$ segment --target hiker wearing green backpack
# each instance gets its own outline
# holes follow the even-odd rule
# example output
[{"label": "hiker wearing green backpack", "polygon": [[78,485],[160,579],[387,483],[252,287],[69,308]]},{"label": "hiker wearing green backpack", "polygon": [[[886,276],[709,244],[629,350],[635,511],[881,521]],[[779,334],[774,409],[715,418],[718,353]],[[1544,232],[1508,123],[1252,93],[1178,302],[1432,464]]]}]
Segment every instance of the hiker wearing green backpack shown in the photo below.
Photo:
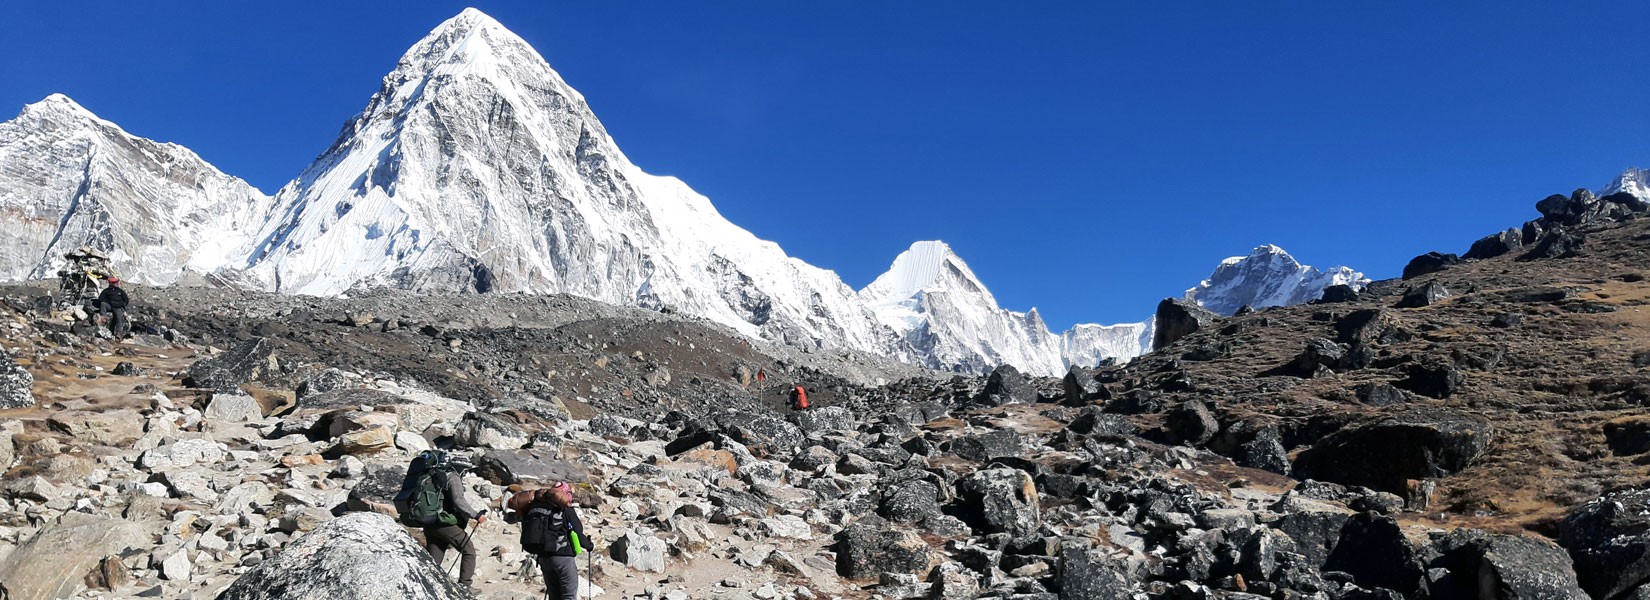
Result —
[{"label": "hiker wearing green backpack", "polygon": [[442,564],[447,551],[457,549],[462,555],[458,583],[467,591],[473,590],[472,586],[477,554],[467,527],[473,519],[477,525],[486,522],[485,509],[477,509],[467,502],[462,492],[462,474],[466,466],[453,460],[442,450],[427,450],[414,457],[394,502],[403,524],[422,528],[428,551],[437,564]]},{"label": "hiker wearing green backpack", "polygon": [[558,482],[549,488],[519,492],[506,501],[506,506],[521,515],[522,546],[525,551],[535,554],[545,581],[547,597],[553,600],[576,600],[578,592],[577,557],[590,549],[590,541],[572,503],[571,487],[565,482]]}]

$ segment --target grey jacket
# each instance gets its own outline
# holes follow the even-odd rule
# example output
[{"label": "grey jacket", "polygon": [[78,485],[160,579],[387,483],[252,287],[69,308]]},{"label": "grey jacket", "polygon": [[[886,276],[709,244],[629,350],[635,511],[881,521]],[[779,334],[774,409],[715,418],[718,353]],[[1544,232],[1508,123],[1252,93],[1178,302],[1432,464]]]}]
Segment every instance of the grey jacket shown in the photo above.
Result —
[{"label": "grey jacket", "polygon": [[462,475],[457,473],[441,473],[445,480],[446,499],[448,504],[447,511],[461,518],[460,527],[482,514],[485,510],[476,508],[466,500],[462,484]]}]

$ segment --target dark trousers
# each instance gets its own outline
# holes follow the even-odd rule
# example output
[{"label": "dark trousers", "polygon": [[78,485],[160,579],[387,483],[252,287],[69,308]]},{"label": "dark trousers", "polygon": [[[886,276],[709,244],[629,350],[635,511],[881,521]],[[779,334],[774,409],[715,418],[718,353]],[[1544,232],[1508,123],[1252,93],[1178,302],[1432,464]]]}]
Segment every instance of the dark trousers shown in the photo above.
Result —
[{"label": "dark trousers", "polygon": [[547,597],[551,600],[577,600],[578,588],[577,558],[569,556],[554,556],[541,554],[537,557],[546,586]]},{"label": "dark trousers", "polygon": [[445,568],[444,558],[447,550],[458,549],[462,555],[458,583],[468,585],[472,583],[476,565],[477,553],[469,535],[462,527],[451,526],[424,528],[423,530],[426,541],[426,549],[437,564]]},{"label": "dark trousers", "polygon": [[126,313],[124,308],[112,308],[108,302],[100,302],[98,307],[101,313],[111,317],[107,325],[111,333],[117,337],[124,337],[125,333],[130,332],[130,325],[127,320]]}]

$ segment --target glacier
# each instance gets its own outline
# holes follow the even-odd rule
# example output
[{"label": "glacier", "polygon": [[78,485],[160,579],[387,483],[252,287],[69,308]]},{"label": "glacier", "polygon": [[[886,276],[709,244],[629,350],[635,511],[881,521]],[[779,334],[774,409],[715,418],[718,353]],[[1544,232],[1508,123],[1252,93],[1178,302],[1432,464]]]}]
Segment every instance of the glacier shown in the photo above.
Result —
[{"label": "glacier", "polygon": [[[647,174],[624,155],[586,102],[530,45],[483,12],[467,8],[412,45],[326,151],[271,197],[222,172],[183,147],[136,137],[57,94],[26,107],[17,118],[0,125],[0,242],[0,281],[49,277],[65,251],[86,243],[110,250],[124,276],[147,284],[168,285],[200,279],[290,294],[341,295],[376,287],[483,293],[568,293],[611,303],[697,315],[748,335],[817,350],[848,348],[942,370],[979,373],[1007,363],[1039,376],[1147,353],[1152,335],[1152,319],[1112,325],[1082,324],[1054,334],[1035,308],[1022,312],[1005,309],[951,247],[940,241],[919,241],[894,259],[887,272],[856,292],[831,271],[810,265],[729,221],[703,196],[678,179]],[[1240,305],[1271,306],[1313,300],[1325,285],[1367,281],[1348,268],[1321,271],[1300,265],[1276,246],[1264,246],[1247,256],[1230,259],[1185,296],[1228,315]]]}]

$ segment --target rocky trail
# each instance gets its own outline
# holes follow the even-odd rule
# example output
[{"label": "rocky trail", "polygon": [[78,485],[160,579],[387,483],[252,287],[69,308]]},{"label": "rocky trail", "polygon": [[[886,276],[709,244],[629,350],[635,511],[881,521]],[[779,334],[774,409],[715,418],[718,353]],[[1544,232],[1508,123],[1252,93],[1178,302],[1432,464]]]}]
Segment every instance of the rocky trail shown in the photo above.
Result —
[{"label": "rocky trail", "polygon": [[[1650,458],[1650,336],[1650,252],[1650,205],[1582,193],[1541,202],[1542,220],[1473,245],[1470,257],[1419,256],[1403,278],[1356,290],[1331,288],[1319,303],[1218,317],[1181,301],[1165,301],[1158,314],[1158,351],[1126,364],[1074,369],[1063,378],[1029,378],[1006,366],[983,378],[937,374],[854,354],[755,343],[704,321],[556,296],[425,296],[387,292],[346,299],[271,296],[214,288],[136,289],[131,339],[74,334],[30,285],[0,288],[0,470],[0,598],[463,598],[410,532],[388,516],[409,459],[427,447],[447,448],[473,462],[462,488],[497,517],[474,530],[480,557],[475,598],[541,598],[543,584],[500,503],[513,490],[569,480],[597,550],[579,562],[600,598],[1093,599],[1640,598],[1650,594]],[[787,412],[782,392],[797,383],[813,389],[815,410]]]}]

